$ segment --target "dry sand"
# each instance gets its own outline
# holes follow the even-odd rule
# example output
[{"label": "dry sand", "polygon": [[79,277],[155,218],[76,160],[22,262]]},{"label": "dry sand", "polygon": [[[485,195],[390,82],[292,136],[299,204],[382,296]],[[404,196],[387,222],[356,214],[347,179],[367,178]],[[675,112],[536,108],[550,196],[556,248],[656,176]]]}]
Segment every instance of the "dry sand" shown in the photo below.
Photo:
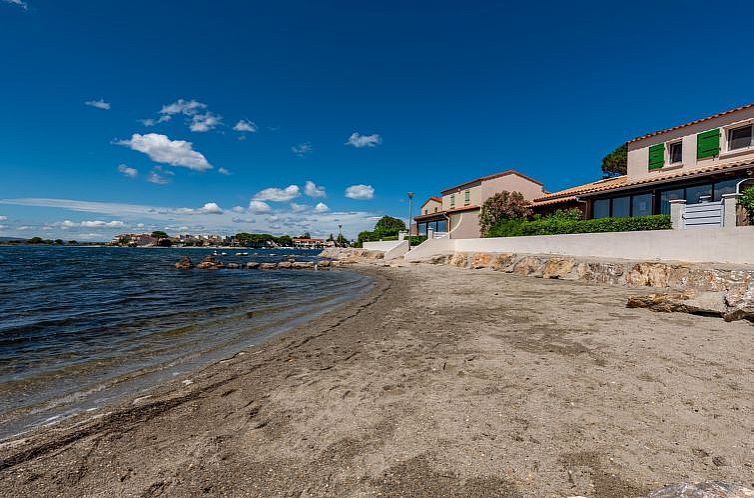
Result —
[{"label": "dry sand", "polygon": [[627,297],[636,290],[537,279],[498,273],[423,265],[369,270],[379,282],[374,293],[302,328],[192,376],[192,384],[178,382],[145,399],[127,401],[100,417],[72,427],[50,429],[0,448],[0,487],[4,496],[459,496],[539,497],[583,495],[590,497],[636,496],[669,483],[690,480],[720,479],[750,486],[754,484],[754,326],[744,322],[726,323],[719,319],[624,308]]}]

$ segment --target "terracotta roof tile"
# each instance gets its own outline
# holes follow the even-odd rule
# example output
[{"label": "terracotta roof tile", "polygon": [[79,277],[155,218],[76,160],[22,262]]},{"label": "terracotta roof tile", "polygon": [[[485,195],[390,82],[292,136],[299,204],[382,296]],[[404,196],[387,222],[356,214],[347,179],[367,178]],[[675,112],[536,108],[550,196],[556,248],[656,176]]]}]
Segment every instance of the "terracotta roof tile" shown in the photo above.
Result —
[{"label": "terracotta roof tile", "polygon": [[627,176],[623,176],[591,183],[552,193],[534,200],[532,205],[536,206],[556,203],[552,201],[565,202],[567,198],[576,196],[601,192],[654,183],[671,181],[677,179],[700,176],[721,171],[734,171],[738,169],[745,169],[754,165],[754,159],[748,159],[733,162],[721,163],[706,167],[691,169],[681,169],[663,174],[652,175],[638,179],[630,180]]},{"label": "terracotta roof tile", "polygon": [[523,174],[515,170],[507,170],[499,173],[478,178],[474,180],[470,181],[445,189],[441,191],[444,194],[453,190],[462,189],[467,186],[480,182],[486,181],[509,175],[515,175],[541,186],[544,184]]},{"label": "terracotta roof tile", "polygon": [[752,107],[754,103],[751,103],[746,105],[742,106],[726,111],[693,121],[680,125],[650,133],[630,140],[626,143],[632,143],[647,138],[665,133],[696,124],[720,117]]}]

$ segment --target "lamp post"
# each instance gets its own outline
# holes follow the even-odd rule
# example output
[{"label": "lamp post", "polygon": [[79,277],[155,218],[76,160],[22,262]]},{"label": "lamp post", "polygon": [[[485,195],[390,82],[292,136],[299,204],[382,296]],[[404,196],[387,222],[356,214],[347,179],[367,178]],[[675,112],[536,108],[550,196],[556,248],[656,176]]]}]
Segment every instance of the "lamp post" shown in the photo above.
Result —
[{"label": "lamp post", "polygon": [[412,216],[412,201],[414,197],[414,192],[408,192],[409,208],[408,228],[408,232],[409,236],[411,236]]},{"label": "lamp post", "polygon": [[342,224],[339,224],[338,226],[339,230],[339,234],[337,244],[340,245],[342,240]]}]

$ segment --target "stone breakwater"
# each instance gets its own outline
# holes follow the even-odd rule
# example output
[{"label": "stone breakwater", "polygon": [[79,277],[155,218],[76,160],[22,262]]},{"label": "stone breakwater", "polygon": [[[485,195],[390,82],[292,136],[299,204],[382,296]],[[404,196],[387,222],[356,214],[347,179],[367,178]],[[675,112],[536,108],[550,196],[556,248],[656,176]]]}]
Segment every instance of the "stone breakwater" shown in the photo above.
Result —
[{"label": "stone breakwater", "polygon": [[[627,307],[641,307],[661,312],[680,312],[703,315],[719,316],[729,321],[746,319],[754,322],[754,268],[747,269],[733,268],[724,265],[626,261],[590,260],[563,256],[504,253],[459,253],[432,256],[417,262],[422,263],[453,266],[472,270],[485,269],[538,278],[578,281],[595,284],[662,289],[664,291],[642,296],[633,297],[627,302]],[[369,263],[381,259],[381,252],[360,249],[334,248],[324,251],[321,255],[338,261],[351,263],[362,262]]]},{"label": "stone breakwater", "polygon": [[188,270],[194,268],[202,270],[234,269],[269,270],[284,269],[307,270],[317,270],[328,269],[340,266],[342,262],[338,261],[324,260],[316,262],[304,261],[297,261],[293,258],[289,258],[287,261],[275,262],[258,262],[236,263],[233,262],[225,263],[212,256],[207,256],[195,265],[188,256],[185,256],[175,264],[175,268],[181,270]]}]

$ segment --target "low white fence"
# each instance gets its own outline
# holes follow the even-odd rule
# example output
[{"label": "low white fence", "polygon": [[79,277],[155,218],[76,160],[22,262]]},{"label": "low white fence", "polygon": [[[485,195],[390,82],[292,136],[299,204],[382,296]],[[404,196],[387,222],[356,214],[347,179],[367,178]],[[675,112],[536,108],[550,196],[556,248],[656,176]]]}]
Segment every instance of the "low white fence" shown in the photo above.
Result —
[{"label": "low white fence", "polygon": [[363,248],[369,250],[385,252],[384,259],[387,260],[394,259],[405,255],[410,249],[408,240],[401,240],[397,241],[390,241],[368,242],[363,242]]},{"label": "low white fence", "polygon": [[528,254],[545,254],[595,258],[655,261],[711,262],[754,265],[754,227],[727,227],[723,228],[701,228],[693,230],[665,230],[634,232],[598,233],[517,237],[461,239],[430,239],[408,252],[404,257],[409,261],[419,261],[435,255],[457,252],[511,253]]}]

